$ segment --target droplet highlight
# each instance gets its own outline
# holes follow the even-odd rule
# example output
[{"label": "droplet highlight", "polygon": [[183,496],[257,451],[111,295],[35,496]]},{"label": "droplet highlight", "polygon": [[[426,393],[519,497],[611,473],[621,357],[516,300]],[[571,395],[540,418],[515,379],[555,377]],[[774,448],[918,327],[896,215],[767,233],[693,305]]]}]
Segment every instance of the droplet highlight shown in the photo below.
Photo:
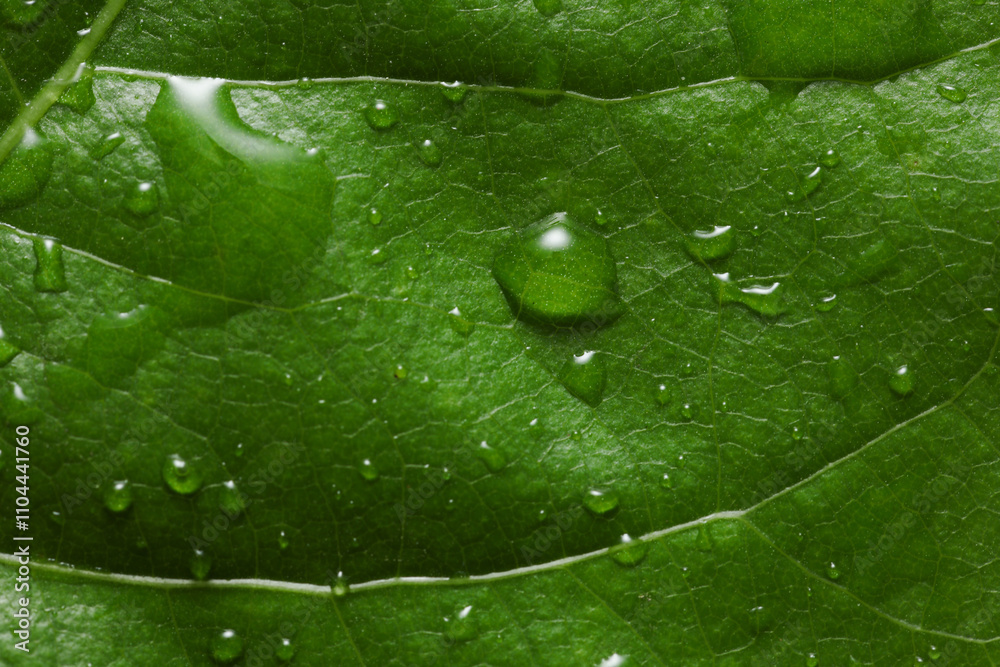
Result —
[{"label": "droplet highlight", "polygon": [[905,397],[913,393],[914,389],[914,379],[912,373],[907,365],[902,365],[894,371],[889,381],[889,386],[892,392],[898,396]]},{"label": "droplet highlight", "polygon": [[736,249],[736,236],[731,226],[715,226],[712,230],[706,231],[697,230],[688,236],[686,245],[690,255],[698,260],[706,262],[726,258]]},{"label": "droplet highlight", "polygon": [[939,84],[936,88],[937,93],[943,98],[951,102],[958,104],[963,102],[967,99],[968,95],[967,91],[961,87],[944,84]]}]

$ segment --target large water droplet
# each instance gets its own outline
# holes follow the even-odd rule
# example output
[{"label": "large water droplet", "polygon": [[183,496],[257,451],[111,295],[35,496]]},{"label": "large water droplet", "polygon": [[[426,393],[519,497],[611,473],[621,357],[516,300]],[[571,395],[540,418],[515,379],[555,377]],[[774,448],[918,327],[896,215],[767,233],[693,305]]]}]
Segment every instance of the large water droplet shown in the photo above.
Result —
[{"label": "large water droplet", "polygon": [[34,238],[33,243],[36,264],[33,276],[35,289],[41,292],[63,292],[68,288],[65,276],[65,271],[63,259],[63,247],[58,241],[48,238]]},{"label": "large water droplet", "polygon": [[538,324],[561,326],[573,326],[586,321],[600,327],[615,319],[621,313],[616,288],[616,267],[604,239],[586,228],[572,221],[566,213],[557,213],[527,227],[502,249],[493,265],[493,275],[517,317]]},{"label": "large water droplet", "polygon": [[486,441],[482,441],[479,446],[475,451],[476,456],[483,462],[490,471],[495,473],[500,471],[506,464],[505,458],[501,452],[489,446]]},{"label": "large water droplet", "polygon": [[467,92],[467,87],[459,81],[452,82],[441,82],[441,92],[444,97],[451,102],[456,103],[462,102]]},{"label": "large water droplet", "polygon": [[696,259],[702,261],[710,261],[724,258],[730,255],[736,248],[736,238],[731,226],[716,226],[710,231],[694,231],[687,239],[687,250]]},{"label": "large water droplet", "polygon": [[211,655],[214,660],[222,664],[229,664],[234,662],[242,656],[244,649],[244,643],[242,637],[233,630],[227,629],[219,633],[213,640],[211,648]]},{"label": "large water droplet", "polygon": [[79,114],[84,114],[92,107],[96,100],[93,90],[93,79],[94,69],[88,66],[82,66],[79,71],[77,80],[64,91],[60,96],[56,103],[67,107]]},{"label": "large water droplet", "polygon": [[446,624],[445,636],[452,641],[467,641],[473,639],[477,633],[475,619],[472,613],[472,606],[470,605],[458,611],[453,617],[445,618]]},{"label": "large water droplet", "polygon": [[120,513],[124,512],[131,507],[133,500],[133,493],[131,483],[127,480],[118,480],[111,483],[104,489],[103,499],[105,507],[111,512]]},{"label": "large water droplet", "polygon": [[392,105],[384,101],[378,100],[364,109],[364,115],[367,122],[372,129],[379,130],[386,130],[397,124],[400,119],[400,115],[397,109]]},{"label": "large water droplet", "polygon": [[584,504],[587,509],[597,516],[605,516],[617,509],[619,502],[618,495],[613,490],[603,489],[591,489],[584,495]]},{"label": "large water droplet", "polygon": [[889,386],[893,393],[899,396],[904,397],[908,396],[914,391],[914,381],[912,373],[907,365],[903,365],[894,371],[889,381]]},{"label": "large water droplet", "polygon": [[621,565],[630,567],[636,565],[644,559],[648,551],[648,545],[642,541],[634,540],[627,534],[623,534],[619,545],[611,548],[610,553],[613,560]]},{"label": "large water droplet", "polygon": [[6,208],[20,206],[31,202],[41,193],[51,176],[53,159],[52,147],[40,134],[29,128],[25,132],[20,144],[7,158],[0,167],[0,208]]},{"label": "large water droplet", "polygon": [[170,489],[179,494],[185,495],[193,493],[199,490],[204,480],[197,464],[189,462],[179,455],[175,454],[168,457],[163,466],[162,471],[163,478]]},{"label": "large water droplet", "polygon": [[935,88],[938,94],[945,99],[957,104],[964,102],[967,98],[968,94],[967,91],[960,87],[944,84],[940,84]]},{"label": "large water droplet", "polygon": [[758,285],[742,286],[738,283],[731,281],[728,273],[713,274],[712,280],[715,284],[716,292],[721,304],[736,303],[741,304],[763,316],[775,317],[785,312],[781,283],[775,282],[770,285]]},{"label": "large water droplet", "polygon": [[193,577],[197,580],[202,581],[208,578],[212,565],[212,557],[204,551],[199,549],[195,549],[189,560],[189,569]]},{"label": "large water droplet", "polygon": [[441,149],[430,139],[426,139],[419,143],[417,147],[419,157],[424,164],[428,166],[435,167],[441,164],[443,156]]},{"label": "large water droplet", "polygon": [[93,159],[99,161],[111,153],[125,141],[125,137],[119,132],[113,132],[101,138],[89,151],[89,156]]},{"label": "large water droplet", "polygon": [[603,355],[593,351],[586,351],[579,355],[575,355],[564,363],[558,374],[558,379],[571,394],[590,405],[595,407],[601,403],[606,383],[606,369]]},{"label": "large water droplet", "polygon": [[131,188],[126,194],[124,200],[124,206],[131,214],[140,218],[146,218],[158,209],[159,205],[159,193],[156,184],[151,182],[140,182]]}]

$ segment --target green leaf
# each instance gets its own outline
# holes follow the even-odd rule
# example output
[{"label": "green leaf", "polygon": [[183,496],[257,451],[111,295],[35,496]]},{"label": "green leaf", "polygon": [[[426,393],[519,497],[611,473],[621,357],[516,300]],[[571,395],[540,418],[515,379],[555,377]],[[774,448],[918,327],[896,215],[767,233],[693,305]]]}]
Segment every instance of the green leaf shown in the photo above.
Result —
[{"label": "green leaf", "polygon": [[[102,7],[52,0],[37,7],[2,3],[6,39],[0,177],[0,493],[3,542],[30,535],[30,592],[14,590],[18,560],[3,555],[0,601],[12,611],[27,596],[32,614],[30,654],[0,642],[3,664],[420,664],[994,664],[999,658],[1000,570],[997,565],[998,369],[998,33],[992,1],[639,3],[287,2],[116,0]],[[20,490],[16,427],[30,428],[29,530],[13,524]]]}]

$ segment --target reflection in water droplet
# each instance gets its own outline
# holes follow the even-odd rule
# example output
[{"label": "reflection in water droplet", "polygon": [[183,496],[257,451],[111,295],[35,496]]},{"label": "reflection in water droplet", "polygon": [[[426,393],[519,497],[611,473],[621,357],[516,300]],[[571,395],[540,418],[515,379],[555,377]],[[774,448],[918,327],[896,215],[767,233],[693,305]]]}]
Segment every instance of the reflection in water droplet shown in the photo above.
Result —
[{"label": "reflection in water droplet", "polygon": [[89,156],[95,160],[101,160],[112,152],[125,141],[125,137],[119,132],[114,132],[105,136],[92,147],[89,152]]},{"label": "reflection in water droplet", "polygon": [[196,465],[188,462],[179,455],[175,454],[167,457],[162,469],[162,476],[169,488],[175,492],[184,495],[194,493],[202,486],[203,478]]},{"label": "reflection in water droplet", "polygon": [[731,226],[716,226],[710,231],[694,231],[687,239],[687,251],[696,259],[705,262],[724,258],[730,255],[736,248],[736,236]]},{"label": "reflection in water droplet", "polygon": [[742,287],[737,283],[731,281],[728,273],[713,274],[712,280],[715,284],[716,293],[721,304],[737,303],[741,304],[763,316],[775,317],[785,312],[783,300],[783,293],[780,282],[775,282],[768,286],[756,285]]},{"label": "reflection in water droplet", "polygon": [[956,104],[964,102],[967,98],[968,94],[967,91],[960,87],[943,84],[939,84],[936,88],[937,93],[942,97]]},{"label": "reflection in water droplet", "polygon": [[119,513],[124,512],[131,507],[133,500],[133,493],[131,483],[127,480],[118,480],[111,483],[106,487],[103,496],[104,504],[107,509],[112,512]]},{"label": "reflection in water droplet", "polygon": [[565,213],[558,213],[526,227],[501,250],[494,263],[493,275],[508,301],[515,316],[536,324],[559,326],[573,326],[587,321],[598,327],[608,324],[619,315],[620,307],[616,289],[617,278],[615,265],[604,238],[576,223]]},{"label": "reflection in water droplet", "polygon": [[611,548],[610,553],[613,560],[617,563],[624,566],[632,566],[636,565],[644,559],[648,551],[648,544],[642,541],[633,540],[627,533],[621,536],[620,544]]},{"label": "reflection in water droplet", "polygon": [[384,101],[379,100],[364,109],[364,115],[367,122],[372,129],[379,130],[385,130],[390,128],[397,124],[400,119],[400,115],[398,111],[395,107]]},{"label": "reflection in water droplet", "polygon": [[159,206],[159,192],[155,183],[149,182],[140,182],[127,193],[124,200],[124,205],[127,210],[135,216],[140,217],[147,217],[157,210]]},{"label": "reflection in water droplet", "polygon": [[606,383],[606,369],[603,355],[592,351],[587,351],[579,355],[576,355],[566,361],[558,374],[557,378],[572,395],[595,407],[601,403]]},{"label": "reflection in water droplet", "polygon": [[937,649],[935,645],[931,645],[929,651],[929,656],[931,660],[937,660],[942,656],[941,651]]},{"label": "reflection in water droplet", "polygon": [[376,466],[372,463],[370,459],[364,459],[361,464],[360,469],[361,476],[368,481],[376,481],[379,477],[379,472]]},{"label": "reflection in water droplet", "polygon": [[441,164],[442,160],[442,151],[432,140],[426,139],[418,144],[417,148],[419,157],[424,164],[428,166],[435,167]]},{"label": "reflection in water droplet", "polygon": [[224,664],[233,663],[242,656],[244,649],[244,644],[243,640],[234,630],[226,629],[217,635],[213,640],[211,650],[212,658],[217,662]]},{"label": "reflection in water droplet", "polygon": [[6,208],[20,206],[31,202],[41,193],[51,176],[53,157],[51,146],[40,134],[29,128],[25,132],[20,144],[6,159],[0,166],[0,208]]},{"label": "reflection in water droplet", "polygon": [[212,565],[212,558],[204,551],[199,549],[195,549],[189,561],[189,568],[192,575],[196,580],[202,581],[208,578]]},{"label": "reflection in water droplet", "polygon": [[368,262],[373,265],[382,265],[388,258],[388,254],[379,248],[374,248],[367,257]]},{"label": "reflection in water droplet", "polygon": [[506,465],[506,461],[502,453],[488,445],[487,441],[482,441],[479,446],[475,451],[476,455],[486,466],[492,472],[497,473]]},{"label": "reflection in water droplet", "polygon": [[913,375],[907,365],[902,365],[894,372],[889,381],[889,386],[893,393],[899,396],[904,397],[910,395],[914,389],[914,384]]},{"label": "reflection in water droplet", "polygon": [[449,640],[456,641],[467,641],[473,639],[477,634],[476,630],[475,619],[472,613],[472,606],[470,605],[461,609],[451,618],[445,617],[446,624],[445,635]]},{"label": "reflection in water droplet", "polygon": [[607,515],[612,512],[618,507],[619,501],[618,495],[612,490],[604,489],[591,489],[584,495],[584,504],[587,509],[597,516],[602,516]]},{"label": "reflection in water droplet", "polygon": [[451,102],[456,103],[462,102],[467,92],[467,87],[459,81],[452,82],[441,82],[441,92],[444,97]]},{"label": "reflection in water droplet", "polygon": [[63,259],[63,247],[58,241],[48,238],[34,238],[33,247],[36,260],[36,264],[33,276],[35,289],[40,292],[63,292],[68,288],[65,276],[65,271]]}]

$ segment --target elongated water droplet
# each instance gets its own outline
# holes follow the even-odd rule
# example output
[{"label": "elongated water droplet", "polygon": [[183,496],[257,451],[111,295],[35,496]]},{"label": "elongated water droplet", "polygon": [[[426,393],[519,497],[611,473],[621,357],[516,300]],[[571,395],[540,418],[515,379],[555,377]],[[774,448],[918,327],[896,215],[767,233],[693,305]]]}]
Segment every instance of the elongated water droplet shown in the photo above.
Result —
[{"label": "elongated water droplet", "polygon": [[378,226],[382,222],[383,218],[383,213],[378,209],[374,207],[371,207],[368,212],[367,216],[369,223],[374,226]]},{"label": "elongated water droplet", "polygon": [[713,274],[712,279],[715,284],[716,294],[721,304],[737,303],[741,304],[763,316],[775,317],[785,312],[781,283],[775,282],[770,285],[757,285],[743,286],[739,283],[731,281],[728,273],[722,274]]},{"label": "elongated water droplet", "polygon": [[111,512],[120,513],[124,512],[131,507],[133,500],[133,493],[131,483],[127,480],[117,480],[109,484],[104,491],[103,498],[105,507]]},{"label": "elongated water droplet", "polygon": [[633,540],[627,533],[621,536],[620,544],[611,548],[610,553],[613,560],[621,565],[629,567],[636,565],[644,559],[648,551],[648,544],[642,541]]},{"label": "elongated water droplet", "polygon": [[8,340],[2,328],[0,328],[0,368],[1,368],[9,364],[20,352],[20,348]]},{"label": "elongated water droplet", "polygon": [[537,11],[542,15],[546,17],[551,17],[558,13],[562,10],[562,0],[533,0],[533,3]]},{"label": "elongated water droplet", "polygon": [[158,188],[155,183],[149,182],[140,182],[130,189],[126,194],[123,202],[125,207],[132,215],[140,218],[144,218],[149,216],[157,210],[159,206],[159,193]]},{"label": "elongated water droplet", "polygon": [[591,489],[584,495],[584,506],[595,515],[600,516],[608,515],[618,507],[619,501],[618,495],[613,490],[605,489]]},{"label": "elongated water droplet", "polygon": [[35,289],[41,292],[61,292],[66,291],[68,287],[66,282],[63,258],[63,247],[58,241],[48,238],[37,238],[32,241],[36,260],[36,264],[33,276]]},{"label": "elongated water droplet", "polygon": [[192,576],[197,580],[202,581],[208,578],[212,565],[212,557],[204,551],[199,549],[195,549],[189,560],[189,568]]},{"label": "elongated water droplet", "polygon": [[831,392],[835,398],[841,399],[847,396],[853,389],[859,380],[857,374],[853,369],[846,361],[839,356],[835,356],[827,365],[831,386]]},{"label": "elongated water droplet", "polygon": [[819,161],[822,166],[832,169],[838,166],[841,162],[841,158],[839,154],[836,150],[831,148],[826,151],[820,156]]},{"label": "elongated water droplet", "polygon": [[558,374],[557,378],[571,394],[588,404],[595,407],[601,403],[606,383],[606,369],[603,355],[593,351],[586,351],[581,354],[573,356],[565,362]]},{"label": "elongated water droplet", "polygon": [[479,446],[475,451],[476,456],[483,462],[490,471],[495,473],[500,471],[506,464],[505,458],[501,452],[489,446],[486,441],[482,441]]},{"label": "elongated water droplet", "polygon": [[806,175],[796,187],[786,193],[786,197],[789,201],[794,202],[803,200],[817,190],[822,181],[822,167],[817,167]]},{"label": "elongated water droplet", "polygon": [[163,478],[170,489],[179,494],[185,495],[193,493],[200,489],[203,479],[198,466],[185,460],[180,456],[176,454],[167,457],[162,469]]},{"label": "elongated water droplet", "polygon": [[430,139],[426,139],[419,143],[417,147],[419,156],[422,162],[428,166],[435,167],[441,164],[443,155],[441,149]]},{"label": "elongated water droplet", "polygon": [[242,637],[233,630],[227,629],[219,633],[214,639],[212,643],[211,652],[212,658],[217,662],[223,664],[229,664],[234,662],[240,658],[243,654],[244,648],[244,643]]},{"label": "elongated water droplet", "polygon": [[913,374],[907,365],[904,365],[895,370],[889,381],[889,386],[893,393],[899,396],[904,397],[908,396],[913,392],[914,388]]},{"label": "elongated water droplet", "polygon": [[707,552],[712,550],[713,546],[712,538],[708,529],[703,523],[698,526],[697,544],[697,548],[702,551]]},{"label": "elongated water droplet", "polygon": [[443,96],[449,101],[456,104],[463,101],[467,92],[467,87],[459,81],[452,82],[441,82],[440,89]]},{"label": "elongated water droplet", "polygon": [[472,606],[470,605],[461,609],[452,617],[445,617],[446,625],[445,636],[452,641],[467,641],[473,639],[477,633],[475,619],[472,613]]},{"label": "elongated water droplet", "polygon": [[93,90],[93,68],[89,66],[83,66],[79,71],[78,79],[62,93],[57,101],[58,104],[68,107],[77,113],[83,115],[92,107],[96,100]]},{"label": "elongated water droplet", "polygon": [[399,111],[392,105],[384,101],[378,100],[364,109],[364,115],[367,122],[372,129],[379,130],[386,130],[397,124],[400,119]]},{"label": "elongated water droplet", "polygon": [[967,98],[968,94],[966,90],[960,87],[943,84],[939,84],[936,88],[938,94],[945,99],[957,104],[964,102]]},{"label": "elongated water droplet", "polygon": [[223,481],[220,497],[219,507],[231,517],[235,517],[246,510],[248,497],[241,492],[233,480]]},{"label": "elongated water droplet", "polygon": [[286,662],[291,661],[295,654],[295,647],[291,639],[287,638],[281,638],[275,650],[275,654],[279,661]]},{"label": "elongated water droplet", "polygon": [[731,226],[717,226],[709,231],[695,231],[687,238],[687,251],[696,259],[702,261],[709,261],[726,258],[736,249],[736,236]]},{"label": "elongated water droplet", "polygon": [[53,154],[50,144],[38,132],[29,128],[25,132],[20,144],[0,166],[0,208],[7,208],[21,206],[32,201],[41,193],[51,176],[53,159]]},{"label": "elongated water droplet", "polygon": [[819,312],[829,312],[836,306],[836,294],[831,294],[831,295],[823,297],[815,304],[815,309]]},{"label": "elongated water droplet", "polygon": [[586,322],[602,326],[614,320],[621,313],[616,288],[617,277],[615,265],[604,239],[586,228],[572,221],[566,213],[557,213],[527,227],[502,249],[493,265],[493,275],[508,301],[515,316],[536,324],[559,326],[572,326]]},{"label": "elongated water droplet", "polygon": [[377,468],[370,459],[364,459],[361,464],[359,469],[363,478],[369,481],[376,481],[379,477],[379,472]]},{"label": "elongated water droplet", "polygon": [[90,149],[89,154],[91,158],[99,161],[108,155],[112,152],[125,141],[125,137],[119,132],[114,132],[105,136]]},{"label": "elongated water droplet", "polygon": [[348,583],[342,572],[340,572],[331,584],[331,592],[334,597],[344,597],[351,591]]}]

